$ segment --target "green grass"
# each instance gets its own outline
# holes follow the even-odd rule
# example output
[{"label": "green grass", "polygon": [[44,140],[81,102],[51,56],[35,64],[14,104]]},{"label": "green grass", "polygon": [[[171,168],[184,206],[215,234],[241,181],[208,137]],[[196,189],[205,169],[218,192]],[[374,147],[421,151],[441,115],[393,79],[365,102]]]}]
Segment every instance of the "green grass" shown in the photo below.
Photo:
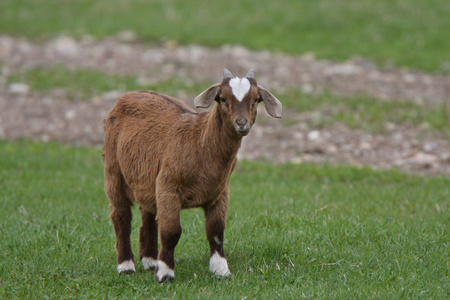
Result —
[{"label": "green grass", "polygon": [[[109,221],[108,201],[103,192],[101,149],[73,148],[52,144],[36,144],[24,141],[16,142],[0,141],[0,208],[2,215],[0,222],[0,298],[231,298],[294,298],[353,299],[380,298],[384,299],[413,298],[441,299],[448,298],[450,291],[449,273],[448,200],[450,196],[450,179],[442,177],[430,178],[402,174],[396,171],[373,171],[367,168],[321,165],[276,165],[240,162],[231,180],[231,199],[225,236],[226,252],[233,276],[226,280],[216,280],[208,271],[208,246],[205,238],[203,213],[197,209],[182,212],[183,235],[176,250],[176,282],[169,284],[157,285],[153,275],[138,265],[136,275],[117,276],[113,229]],[[132,242],[136,254],[139,220],[137,216],[133,222]]]},{"label": "green grass", "polygon": [[365,1],[349,0],[326,0],[312,1],[306,0],[252,1],[248,0],[210,1],[157,0],[153,1],[136,0],[124,1],[117,0],[109,1],[104,0],[94,1],[78,0],[70,1],[48,0],[2,0],[0,4],[0,23],[1,33],[45,39],[61,33],[78,36],[90,34],[100,38],[125,30],[133,30],[144,41],[176,40],[183,44],[196,43],[212,46],[227,44],[241,44],[254,49],[266,49],[291,53],[315,52],[320,57],[343,60],[356,55],[364,56],[383,66],[397,65],[434,72],[448,72],[450,59],[450,3],[446,0],[369,0]]}]

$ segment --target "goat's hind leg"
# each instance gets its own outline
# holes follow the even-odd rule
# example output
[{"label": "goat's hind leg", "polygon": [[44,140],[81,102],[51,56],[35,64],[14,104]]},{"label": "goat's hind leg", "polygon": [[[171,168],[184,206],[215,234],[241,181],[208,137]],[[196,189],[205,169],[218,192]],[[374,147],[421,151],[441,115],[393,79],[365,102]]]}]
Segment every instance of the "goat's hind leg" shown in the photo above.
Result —
[{"label": "goat's hind leg", "polygon": [[131,212],[132,201],[127,196],[125,192],[125,184],[122,178],[115,176],[110,176],[108,172],[105,172],[105,191],[110,201],[110,206],[111,212],[110,216],[112,221],[116,237],[116,248],[118,256],[117,260],[118,264],[117,270],[119,274],[126,273],[135,273],[134,257],[131,246],[130,236],[131,232],[132,210]]},{"label": "goat's hind leg", "polygon": [[111,218],[114,228],[117,240],[116,241],[116,248],[118,255],[117,261],[118,265],[117,269],[119,274],[124,273],[135,273],[134,256],[132,251],[130,238],[131,230],[131,223],[132,217],[131,206],[118,208],[116,207],[111,207]]},{"label": "goat's hind leg", "polygon": [[140,246],[140,258],[142,263],[145,270],[152,269],[156,267],[158,252],[158,226],[156,220],[156,215],[140,207],[141,216],[142,220],[142,225],[140,228],[139,236]]}]

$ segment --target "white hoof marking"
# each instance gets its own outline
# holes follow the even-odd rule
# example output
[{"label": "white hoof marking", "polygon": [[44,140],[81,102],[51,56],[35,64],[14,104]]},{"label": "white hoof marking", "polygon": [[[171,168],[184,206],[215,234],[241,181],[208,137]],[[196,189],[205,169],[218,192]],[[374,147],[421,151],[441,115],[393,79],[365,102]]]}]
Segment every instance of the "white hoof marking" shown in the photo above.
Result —
[{"label": "white hoof marking", "polygon": [[217,235],[213,237],[215,238],[214,239],[217,245],[222,245],[222,243],[219,239]]},{"label": "white hoof marking", "polygon": [[160,283],[167,279],[173,280],[175,278],[174,271],[175,270],[170,269],[168,265],[162,261],[158,260],[157,263],[157,268],[156,277],[158,282]]},{"label": "white hoof marking", "polygon": [[211,257],[210,260],[210,271],[216,275],[220,276],[227,277],[231,275],[230,271],[229,271],[227,262],[225,258],[220,256],[216,251]]},{"label": "white hoof marking", "polygon": [[145,270],[152,269],[154,269],[156,266],[157,261],[150,257],[143,257],[141,261]]},{"label": "white hoof marking", "polygon": [[135,272],[135,268],[134,263],[132,260],[127,260],[118,265],[117,269],[119,274],[124,273],[133,273]]}]

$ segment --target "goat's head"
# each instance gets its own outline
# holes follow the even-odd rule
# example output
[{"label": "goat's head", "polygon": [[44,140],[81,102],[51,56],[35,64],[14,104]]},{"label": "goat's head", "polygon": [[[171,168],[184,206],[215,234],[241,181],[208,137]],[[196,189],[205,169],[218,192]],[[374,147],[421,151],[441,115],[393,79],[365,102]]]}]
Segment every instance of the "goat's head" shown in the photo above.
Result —
[{"label": "goat's head", "polygon": [[224,69],[224,74],[223,81],[210,87],[195,98],[194,103],[196,107],[206,108],[210,106],[214,100],[218,103],[218,107],[223,121],[228,128],[233,128],[238,136],[244,136],[248,134],[255,121],[257,112],[257,103],[264,102],[266,110],[273,118],[281,118],[282,106],[279,100],[268,91],[262,87],[257,85],[253,70],[250,70],[244,78],[234,77],[228,69]]}]

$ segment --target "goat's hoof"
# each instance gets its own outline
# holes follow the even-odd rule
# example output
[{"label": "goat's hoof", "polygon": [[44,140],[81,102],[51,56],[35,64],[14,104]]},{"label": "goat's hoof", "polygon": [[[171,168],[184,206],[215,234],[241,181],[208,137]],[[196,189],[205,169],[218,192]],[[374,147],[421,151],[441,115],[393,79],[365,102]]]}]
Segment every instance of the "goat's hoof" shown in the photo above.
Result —
[{"label": "goat's hoof", "polygon": [[142,264],[144,268],[144,270],[151,270],[155,269],[157,262],[156,260],[151,257],[143,257],[141,260]]},{"label": "goat's hoof", "polygon": [[218,279],[226,279],[232,276],[232,273],[228,271],[224,273],[220,273],[216,272],[212,274]]},{"label": "goat's hoof", "polygon": [[157,282],[160,284],[164,283],[167,279],[168,282],[173,282],[175,278],[170,276],[171,275],[167,275],[163,276],[163,277],[159,279],[158,276],[156,276]]},{"label": "goat's hoof", "polygon": [[231,274],[230,270],[229,272],[228,264],[225,258],[221,256],[216,252],[211,256],[210,263],[210,271],[217,277],[222,278],[229,277]]},{"label": "goat's hoof", "polygon": [[130,274],[135,273],[135,269],[134,262],[131,260],[127,260],[118,265],[117,270],[119,274]]},{"label": "goat's hoof", "polygon": [[171,282],[175,279],[174,271],[165,263],[162,261],[157,261],[155,276],[158,283],[162,283],[168,280]]}]

